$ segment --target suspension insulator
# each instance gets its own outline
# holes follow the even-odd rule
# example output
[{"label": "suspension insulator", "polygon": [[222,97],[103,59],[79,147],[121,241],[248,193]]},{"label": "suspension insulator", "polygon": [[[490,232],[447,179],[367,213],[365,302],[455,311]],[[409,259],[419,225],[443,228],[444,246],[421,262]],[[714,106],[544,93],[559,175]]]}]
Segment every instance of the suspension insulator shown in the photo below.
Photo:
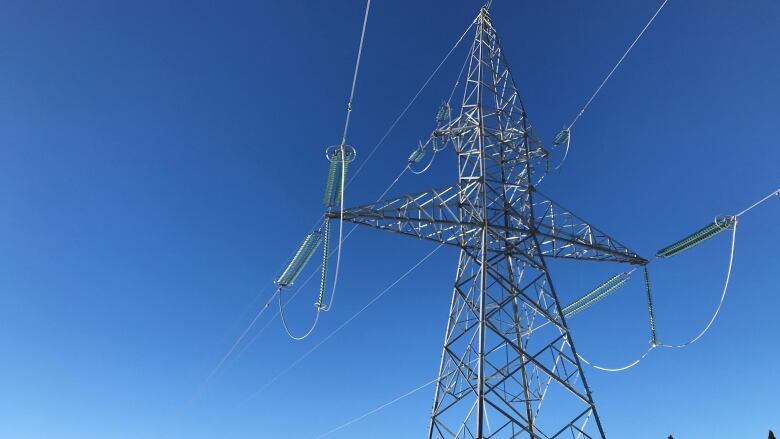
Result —
[{"label": "suspension insulator", "polygon": [[565,143],[569,141],[570,135],[570,130],[568,129],[564,129],[557,134],[554,139],[554,146],[558,146]]},{"label": "suspension insulator", "polygon": [[657,252],[656,256],[660,258],[670,257],[689,249],[699,244],[704,241],[713,237],[723,231],[730,229],[734,225],[735,217],[731,216],[723,216],[716,218],[714,222],[686,237],[681,240],[662,249]]},{"label": "suspension insulator", "polygon": [[657,344],[656,327],[654,315],[654,309],[651,291],[650,281],[649,276],[649,272],[646,264],[644,267],[644,279],[648,305],[649,315],[649,320],[651,336],[651,342],[652,346],[656,346]]},{"label": "suspension insulator", "polygon": [[285,287],[293,284],[293,283],[310,259],[322,240],[322,235],[319,231],[308,234],[286,268],[278,278],[276,282],[280,287]]},{"label": "suspension insulator", "polygon": [[565,317],[568,318],[591,306],[601,300],[626,284],[630,277],[629,273],[624,272],[616,275],[611,278],[583,296],[579,299],[562,309]]},{"label": "suspension insulator", "polygon": [[411,154],[408,159],[409,164],[410,163],[418,163],[423,159],[426,154],[426,150],[420,144]]},{"label": "suspension insulator", "polygon": [[445,102],[438,110],[436,116],[435,120],[437,124],[441,124],[450,120],[451,116],[451,108],[449,104]]},{"label": "suspension insulator", "polygon": [[336,180],[340,165],[340,161],[331,159],[329,161],[329,168],[324,198],[324,203],[327,208],[331,205],[335,190],[336,184]]},{"label": "suspension insulator", "polygon": [[337,182],[335,195],[334,198],[333,205],[337,205],[341,203],[341,199],[343,195],[344,185],[350,161],[345,160],[342,165],[341,172],[339,176],[339,181]]},{"label": "suspension insulator", "polygon": [[326,221],[325,225],[323,250],[320,288],[317,302],[315,304],[316,307],[321,308],[324,306],[325,293],[326,289],[329,254],[330,221]]},{"label": "suspension insulator", "polygon": [[355,156],[354,149],[346,145],[343,147],[330,147],[326,153],[329,163],[328,180],[327,178],[324,202],[326,207],[331,207],[340,203],[343,190],[342,184],[346,177],[346,172],[350,162],[354,160]]}]

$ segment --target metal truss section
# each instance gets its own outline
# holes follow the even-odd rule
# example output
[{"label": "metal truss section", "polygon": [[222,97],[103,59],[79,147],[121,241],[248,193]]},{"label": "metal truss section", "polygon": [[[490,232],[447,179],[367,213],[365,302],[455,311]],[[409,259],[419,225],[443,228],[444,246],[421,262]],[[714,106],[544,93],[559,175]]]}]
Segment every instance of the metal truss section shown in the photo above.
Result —
[{"label": "metal truss section", "polygon": [[[536,217],[532,217],[528,208],[528,189],[519,190],[509,187],[507,191],[510,197],[518,198],[510,204],[502,205],[496,202],[487,205],[489,251],[517,255],[525,254],[521,243],[531,236],[532,231],[540,237],[540,252],[547,257],[617,262],[644,265],[647,261],[608,235],[557,204],[549,198],[537,192],[534,198]],[[469,201],[481,186],[479,182],[470,182],[461,189],[458,184],[417,194],[406,195],[344,210],[344,220],[350,222],[383,230],[472,250],[478,249],[481,245],[478,239],[484,222],[477,211],[470,221],[460,220],[460,206]],[[332,212],[327,215],[331,218],[340,218],[341,212]]]},{"label": "metal truss section", "polygon": [[446,188],[402,196],[328,214],[349,222],[457,247],[460,251],[428,435],[428,439],[605,438],[602,426],[547,266],[547,258],[603,261],[644,265],[648,261],[534,189],[547,169],[548,151],[533,137],[526,112],[486,7],[478,15],[475,36],[466,61],[463,99],[459,114],[432,133],[437,142],[451,146],[458,159],[457,182]]},{"label": "metal truss section", "polygon": [[479,257],[464,250],[460,254],[454,292],[447,327],[429,434],[428,438],[508,438],[601,437],[600,428],[592,399],[547,271],[526,260],[498,255],[488,259],[483,272]]},{"label": "metal truss section", "polygon": [[534,224],[534,230],[540,241],[541,252],[545,257],[595,260],[599,261],[622,262],[638,265],[645,265],[649,262],[616,240],[559,205],[536,190],[534,198],[534,210],[536,217]]},{"label": "metal truss section", "polygon": [[[442,189],[398,197],[344,210],[343,215],[344,221],[369,226],[383,230],[460,247],[475,246],[475,238],[479,233],[481,223],[466,224],[460,221],[459,210],[460,199],[475,190],[478,185],[474,183],[462,189],[456,184]],[[342,212],[331,212],[327,215],[331,218],[341,218]]]}]

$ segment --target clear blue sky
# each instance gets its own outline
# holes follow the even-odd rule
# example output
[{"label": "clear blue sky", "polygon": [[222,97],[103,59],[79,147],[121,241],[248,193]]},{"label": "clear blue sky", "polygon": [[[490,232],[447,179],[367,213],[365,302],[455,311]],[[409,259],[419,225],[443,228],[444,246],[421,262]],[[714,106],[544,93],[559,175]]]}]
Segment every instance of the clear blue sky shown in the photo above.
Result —
[{"label": "clear blue sky", "polygon": [[[311,355],[258,394],[259,389],[348,318],[432,248],[429,243],[360,228],[345,245],[340,298],[309,341],[291,342],[276,320],[204,386],[205,379],[272,291],[272,280],[319,214],[325,174],[324,147],[339,141],[364,5],[362,1],[297,2],[203,2],[9,1],[0,11],[0,411],[0,438],[313,438],[435,377],[457,253],[445,248]],[[777,104],[780,99],[780,3],[769,0],[728,1],[672,0],[576,127],[567,165],[544,182],[542,190],[645,256],[723,213],[733,213],[780,185]],[[609,438],[765,437],[767,428],[780,429],[778,346],[780,199],[741,220],[732,286],[721,316],[705,339],[685,351],[656,351],[638,367],[619,375],[585,369]],[[538,136],[549,140],[575,113],[658,6],[659,1],[495,1],[493,15]],[[362,160],[477,12],[479,1],[375,1],[371,13],[350,138]],[[674,343],[690,338],[705,324],[717,304],[726,268],[729,238],[723,235],[684,255],[652,266],[660,339]],[[640,283],[633,284],[570,322],[579,351],[599,364],[618,365],[631,361],[647,346],[647,317]],[[457,52],[349,189],[347,204],[370,202],[395,177],[415,143],[430,132],[437,105],[447,95],[465,53]],[[426,429],[433,394],[430,387],[329,437],[337,438],[421,437]],[[580,295],[610,273],[599,266],[581,266],[555,276],[565,301]],[[453,180],[456,168],[445,158],[426,175],[404,177],[393,193],[419,191]],[[290,304],[291,325],[302,329],[311,317],[314,286]],[[261,318],[250,337],[271,319],[271,312]]]}]

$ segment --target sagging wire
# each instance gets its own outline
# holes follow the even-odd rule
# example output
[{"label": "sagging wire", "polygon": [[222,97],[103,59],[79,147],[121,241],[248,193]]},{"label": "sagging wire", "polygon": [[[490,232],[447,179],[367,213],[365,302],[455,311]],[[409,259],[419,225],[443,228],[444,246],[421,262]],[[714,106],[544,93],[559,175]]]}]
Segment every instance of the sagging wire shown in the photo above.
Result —
[{"label": "sagging wire", "polygon": [[431,158],[427,164],[424,168],[418,171],[416,171],[411,167],[411,163],[409,163],[409,170],[412,174],[416,175],[420,175],[426,172],[432,165],[435,159],[437,152],[434,148],[432,152]]},{"label": "sagging wire", "polygon": [[559,164],[553,169],[556,171],[563,165],[569,153],[571,138],[571,131],[574,126],[616,71],[630,52],[641,38],[667,4],[669,0],[664,0],[648,22],[629,46],[587,101],[579,112],[569,125],[556,135],[556,145],[566,144],[564,155]]},{"label": "sagging wire", "polygon": [[[346,176],[348,163],[354,160],[356,156],[356,151],[347,145],[347,136],[354,98],[357,80],[364,42],[370,8],[371,4],[371,0],[367,0],[362,28],[349,99],[347,105],[347,110],[342,139],[339,150],[341,165],[341,173],[340,192],[338,198],[340,205],[339,228],[339,235],[334,278],[330,302],[326,305],[323,304],[325,280],[327,273],[327,263],[324,261],[320,296],[316,305],[318,316],[320,311],[326,312],[330,310],[334,302],[337,290],[340,268],[341,255],[343,244],[343,229],[344,193],[346,186]],[[352,150],[348,152],[347,148]]]},{"label": "sagging wire", "polygon": [[[323,261],[320,294],[316,305],[316,315],[311,328],[302,336],[295,336],[288,328],[281,309],[282,319],[286,332],[295,340],[303,339],[310,335],[318,322],[320,312],[332,309],[337,290],[340,271],[341,251],[344,242],[356,227],[351,229],[345,237],[343,233],[344,190],[396,126],[419,96],[460,43],[476,21],[472,21],[464,32],[444,58],[429,76],[421,88],[412,98],[355,173],[350,179],[346,181],[346,172],[347,164],[355,159],[356,152],[346,144],[347,133],[352,104],[359,65],[370,1],[367,5],[360,45],[347,112],[344,132],[341,146],[328,148],[326,155],[330,161],[328,183],[326,187],[326,204],[329,210],[334,202],[340,205],[338,246],[336,250],[335,274],[329,302],[324,304],[324,295],[327,272],[327,258]],[[399,175],[383,193],[380,199],[396,184],[404,173],[408,170],[413,173],[424,173],[432,163],[432,160],[425,169],[417,172],[410,167],[408,162]],[[334,176],[340,176],[341,184],[336,188]],[[326,232],[324,241],[327,248],[329,234]],[[342,166],[339,173],[337,161]],[[434,154],[439,150],[433,146]],[[454,88],[450,98],[450,101],[454,93]],[[446,106],[449,110],[449,100]],[[338,154],[338,160],[333,159]]]},{"label": "sagging wire", "polygon": [[653,305],[652,300],[649,276],[649,272],[646,264],[643,267],[643,276],[648,306],[650,331],[651,335],[650,339],[649,346],[637,359],[623,366],[617,367],[607,367],[598,365],[591,362],[585,358],[579,353],[576,354],[578,358],[586,364],[598,370],[606,372],[621,372],[632,368],[638,365],[653,350],[658,347],[656,339],[656,331]]},{"label": "sagging wire", "polygon": [[[233,354],[244,339],[259,320],[260,318],[271,305],[276,297],[281,292],[276,288],[265,304],[260,309],[241,334],[237,338],[209,374],[204,380],[199,387],[199,392],[206,388],[211,380],[217,375],[227,361]],[[250,341],[238,352],[239,356],[247,346],[253,344],[256,339],[268,326],[273,319],[278,315],[279,310],[266,325],[264,325],[258,333],[254,335]],[[312,230],[316,230],[321,220],[319,219],[311,227]],[[309,282],[314,273],[311,274],[304,282],[301,286],[301,288]],[[296,250],[289,254],[287,259],[291,260],[297,252]],[[292,300],[300,291],[299,287],[289,300]]]},{"label": "sagging wire", "polygon": [[594,364],[583,357],[578,352],[577,356],[584,362],[595,369],[606,372],[621,372],[632,368],[636,366],[647,357],[650,352],[657,348],[682,348],[694,343],[704,336],[716,320],[724,302],[728,288],[732,270],[736,236],[736,228],[737,222],[736,217],[733,217],[732,240],[726,279],[718,307],[709,322],[701,332],[691,340],[685,343],[678,345],[671,345],[657,342],[654,312],[654,308],[652,300],[649,277],[646,264],[644,267],[644,272],[645,286],[647,294],[650,328],[651,336],[648,348],[635,360],[623,366],[617,367],[607,367]]},{"label": "sagging wire", "polygon": [[[323,249],[325,255],[322,266],[322,273],[319,297],[316,305],[316,314],[311,327],[301,336],[294,335],[287,325],[281,300],[279,298],[280,315],[285,330],[290,337],[295,340],[303,340],[311,334],[318,324],[320,311],[326,312],[331,309],[335,299],[340,271],[341,249],[346,238],[343,236],[344,190],[355,175],[350,180],[346,182],[346,171],[348,163],[354,160],[356,153],[353,149],[346,151],[346,137],[356,77],[355,75],[350,99],[342,144],[338,147],[331,147],[326,154],[330,162],[325,198],[326,206],[330,209],[334,202],[339,203],[340,207],[339,216],[339,244],[336,250],[336,259],[334,280],[329,303],[325,306],[324,301],[325,286],[327,275],[329,231],[329,223],[326,219]],[[401,173],[382,194],[379,198],[382,198],[407,170],[417,175],[424,173],[431,167],[437,153],[445,147],[437,148],[435,139],[430,138],[425,144],[421,144],[418,149],[410,157]],[[473,21],[429,77],[420,90],[415,95],[374,149],[373,153],[408,110],[416,99],[463,39],[475,22]],[[437,124],[441,124],[444,120],[451,119],[451,110],[450,103],[465,68],[465,61],[448,99],[438,111],[436,117]],[[420,161],[430,143],[433,153],[431,159],[423,169],[418,171],[412,168],[412,164]],[[362,167],[371,158],[371,153],[355,173],[359,172]],[[336,176],[340,176],[340,186],[335,185]],[[359,51],[356,67],[356,75],[359,63],[360,55]],[[284,285],[280,285],[279,296]],[[361,49],[363,37],[361,34]],[[347,236],[351,234],[354,226]],[[338,155],[338,159],[333,159]]]},{"label": "sagging wire", "polygon": [[420,142],[418,148],[414,150],[407,160],[407,168],[412,174],[417,175],[423,174],[430,168],[434,161],[437,153],[442,150],[435,147],[435,141],[431,148],[432,154],[430,159],[423,169],[419,170],[413,169],[413,164],[421,162],[425,155],[429,144],[431,143],[431,138],[424,144]]},{"label": "sagging wire", "polygon": [[[332,307],[336,296],[342,249],[344,241],[343,232],[344,190],[348,165],[356,157],[356,152],[351,148],[347,151],[343,145],[336,147],[330,147],[326,155],[330,161],[324,201],[329,212],[335,203],[340,205],[338,240],[339,244],[335,251],[336,255],[336,263],[334,279],[329,302],[325,305],[325,294],[327,289],[328,266],[330,255],[330,233],[331,225],[330,220],[326,218],[321,228],[309,234],[305,239],[300,248],[276,282],[279,287],[277,293],[279,297],[279,312],[284,329],[293,340],[300,341],[312,334],[319,321],[320,313],[329,311]],[[321,242],[323,247],[322,255],[321,276],[318,298],[315,304],[315,315],[312,325],[303,335],[297,336],[293,334],[288,325],[284,313],[284,308],[281,298],[283,289],[292,285]],[[336,179],[340,180],[339,185],[334,184]]]},{"label": "sagging wire", "polygon": [[284,310],[284,306],[282,302],[282,289],[281,286],[278,290],[276,295],[278,299],[279,313],[280,318],[283,327],[288,336],[293,340],[300,341],[305,339],[312,334],[318,323],[320,315],[321,308],[317,308],[315,315],[314,320],[312,324],[309,328],[303,335],[297,336],[293,334],[288,325],[285,316]]},{"label": "sagging wire", "polygon": [[[275,294],[278,299],[279,313],[284,328],[290,338],[297,340],[302,340],[309,336],[317,325],[319,318],[320,311],[318,307],[313,322],[307,331],[301,336],[297,336],[293,334],[288,325],[285,317],[282,297],[282,293],[285,288],[292,285],[300,274],[308,261],[309,261],[321,243],[323,244],[323,259],[322,272],[324,277],[327,271],[329,233],[330,231],[330,224],[327,220],[321,228],[308,234],[286,268],[276,281],[278,287]],[[336,192],[330,183],[326,192],[326,202],[330,202],[333,196],[328,191]],[[320,297],[324,294],[324,283],[320,284]],[[329,184],[332,179],[329,177]]]},{"label": "sagging wire", "polygon": [[[459,85],[470,57],[466,57],[458,74],[450,94],[447,100],[442,102],[442,104],[438,110],[435,118],[436,124],[436,128],[433,133],[425,143],[418,142],[418,147],[412,152],[407,160],[406,168],[415,175],[419,175],[427,172],[434,162],[437,153],[445,149],[447,145],[448,139],[444,138],[441,142],[437,142],[437,131],[443,126],[450,126],[452,123],[452,111],[451,102],[455,92]],[[425,155],[429,144],[431,147],[432,155],[426,166],[420,171],[413,169],[413,164],[421,162]],[[441,144],[437,148],[437,143]]]},{"label": "sagging wire", "polygon": [[[278,307],[276,311],[270,318],[255,334],[241,349],[239,349],[235,355],[237,361],[246,351],[265,331],[274,321],[278,317],[280,313]],[[286,307],[303,289],[306,283],[305,282],[293,292],[285,302]],[[312,272],[307,280],[311,280],[316,272]],[[275,294],[271,299],[272,301],[275,297]]]},{"label": "sagging wire", "polygon": [[[294,277],[287,281],[283,274],[281,278],[276,282],[279,286],[276,294],[278,301],[278,313],[284,329],[288,336],[292,339],[298,341],[306,339],[314,330],[317,326],[322,308],[321,304],[325,293],[328,262],[330,256],[329,251],[330,222],[326,220],[323,225],[322,229],[318,230],[307,236],[302,246],[308,253],[303,253],[305,260],[300,267]],[[318,302],[315,305],[316,310],[314,319],[309,329],[299,336],[294,334],[290,329],[285,316],[282,294],[285,287],[291,285],[313,253],[321,241],[323,245],[323,258],[321,266],[321,278]],[[295,262],[296,258],[302,252],[298,251],[290,264],[292,266]],[[317,236],[318,234],[319,238],[308,239],[311,236]],[[313,243],[313,246],[306,247],[307,243]],[[330,197],[326,191],[326,198]],[[330,199],[325,202],[331,202]]]},{"label": "sagging wire", "polygon": [[598,370],[606,372],[621,372],[632,368],[638,365],[651,351],[658,346],[650,346],[639,358],[628,364],[624,366],[620,367],[613,368],[601,366],[590,362],[579,353],[577,353],[577,357],[586,364],[591,367]]},{"label": "sagging wire", "polygon": [[[349,159],[343,142],[340,149],[341,173],[341,179],[340,186],[341,195],[337,198],[340,205],[339,220],[338,242],[333,286],[331,290],[331,296],[328,304],[324,306],[324,297],[327,273],[327,250],[323,253],[324,257],[320,293],[318,301],[315,305],[318,313],[321,311],[327,312],[331,310],[336,296],[340,270],[341,255],[344,241],[343,236],[344,210],[344,198],[343,194],[346,186],[346,176],[348,163],[355,159],[356,153],[353,149],[349,155]],[[329,220],[326,219],[326,227],[329,233]]]},{"label": "sagging wire", "polygon": [[[326,306],[323,302],[327,275],[328,248],[330,227],[329,219],[326,219],[324,242],[324,259],[322,267],[322,277],[319,297],[315,307],[316,308],[314,321],[310,329],[303,336],[296,336],[290,331],[285,319],[281,297],[281,292],[284,287],[292,283],[293,278],[288,282],[285,276],[286,270],[277,282],[279,289],[277,293],[279,300],[280,316],[285,330],[289,336],[295,340],[302,340],[308,337],[316,327],[319,320],[320,312],[327,312],[332,308],[337,290],[343,241],[343,223],[344,195],[346,183],[347,164],[356,158],[356,151],[346,143],[353,105],[362,53],[364,45],[371,0],[367,0],[358,49],[347,107],[341,143],[338,147],[332,147],[325,153],[330,162],[325,195],[325,206],[330,210],[335,203],[340,205],[338,245],[336,253],[336,262],[333,286],[329,303]],[[288,267],[299,272],[308,261],[308,257],[298,266],[293,266],[294,258]],[[334,187],[334,176],[340,173],[340,183],[338,187]],[[302,248],[304,254],[310,250]]]},{"label": "sagging wire", "polygon": [[[443,65],[455,50],[476,21],[472,21],[468,27],[434,70],[418,91],[416,92],[402,111],[396,118],[374,147],[364,162],[363,165],[368,161],[376,150],[383,144],[386,139],[392,132]],[[211,378],[232,354],[236,348],[255,324],[259,318],[274,300],[277,294],[281,294],[280,290],[277,288],[264,306],[258,313],[255,318],[233,344],[226,355],[221,359],[218,365],[210,375]],[[377,198],[377,201],[381,200],[398,182],[408,169],[408,162],[403,168],[397,177],[393,180]],[[456,82],[447,101],[451,102],[464,71],[467,64],[468,58],[467,57],[462,66]],[[288,300],[287,304],[310,282],[316,272],[312,272],[303,282]],[[270,321],[255,335],[239,353],[239,356],[250,345],[254,343],[259,336],[268,327]],[[344,237],[342,243],[348,240],[358,226],[354,224]],[[329,257],[333,256],[337,250],[334,250],[329,253]],[[356,175],[363,166],[360,166],[355,173]],[[272,319],[281,312],[278,310]],[[347,182],[348,186],[352,179]],[[293,252],[288,259],[294,255]]]},{"label": "sagging wire", "polygon": [[558,171],[562,166],[566,160],[570,149],[571,135],[571,127],[565,128],[556,135],[553,143],[554,147],[558,147],[565,142],[565,148],[564,155],[561,160],[559,164],[554,168],[554,171]]},{"label": "sagging wire", "polygon": [[[370,159],[373,152],[379,147],[429,83],[455,50],[476,21],[472,21],[464,32],[430,75],[423,85],[413,97],[380,140],[366,159],[350,179],[346,180],[347,165],[355,160],[356,152],[351,146],[346,144],[349,122],[360,60],[370,1],[366,4],[366,14],[364,18],[360,47],[358,53],[349,101],[347,105],[347,114],[341,145],[329,147],[325,154],[330,163],[328,177],[325,192],[325,206],[330,209],[335,203],[340,205],[339,243],[343,243],[342,234],[344,203],[343,193],[345,189],[360,170]],[[466,63],[464,62],[449,98],[443,105],[437,114],[437,123],[441,123],[445,119],[450,119],[451,115],[450,103],[465,68]],[[435,139],[429,139],[424,145],[420,145],[419,151],[423,154],[429,143],[433,144],[432,148],[434,152],[440,151],[444,148],[437,148]],[[383,193],[380,198],[384,196],[409,167],[409,163],[418,161],[410,157],[406,167]],[[334,283],[334,289],[338,280],[340,252],[336,252],[336,271]],[[317,304],[324,311],[330,310],[330,304],[324,305],[321,292],[320,299]],[[430,167],[430,163],[421,171],[409,170],[414,173],[422,173]],[[334,186],[337,178],[341,180],[340,186]],[[328,234],[325,233],[325,241],[327,245]]]},{"label": "sagging wire", "polygon": [[685,348],[695,343],[704,337],[714,324],[724,304],[730,283],[733,266],[735,251],[737,226],[740,217],[775,196],[780,196],[779,188],[735,215],[717,217],[712,224],[665,248],[666,252],[659,251],[657,258],[669,257],[691,248],[703,241],[709,239],[722,231],[730,228],[732,231],[728,265],[724,284],[719,302],[712,316],[702,330],[698,332],[696,336],[686,342],[679,344],[660,343],[657,341],[653,305],[650,290],[649,276],[645,265],[645,283],[647,292],[651,334],[650,346],[639,358],[622,367],[610,368],[596,365],[588,361],[578,353],[577,355],[582,361],[598,370],[609,372],[619,372],[627,370],[637,365],[652,351],[657,348],[669,348],[678,349]]},{"label": "sagging wire", "polygon": [[725,300],[731,276],[733,264],[736,236],[737,225],[738,223],[737,216],[734,217],[732,232],[732,240],[727,272],[722,293],[717,307],[711,318],[705,327],[694,337],[690,340],[684,343],[676,345],[664,344],[659,344],[660,347],[671,348],[683,348],[695,343],[705,335],[713,325],[721,310]]},{"label": "sagging wire", "polygon": [[[740,217],[760,205],[767,201],[774,196],[780,196],[780,189],[777,189],[738,213],[730,217],[720,217],[715,219],[714,224],[720,226],[722,231],[730,227],[732,230],[732,235],[729,259],[727,271],[721,296],[718,305],[709,321],[701,331],[694,337],[685,343],[677,344],[659,344],[660,347],[671,348],[683,348],[695,343],[699,340],[710,330],[718,316],[724,303],[730,282],[732,272],[735,250],[737,225]],[[709,239],[708,236],[702,239]]]},{"label": "sagging wire", "polygon": [[310,355],[344,328],[395,287],[399,283],[407,277],[438,251],[444,244],[442,243],[437,246],[381,291],[360,309],[301,356],[276,375],[259,389],[244,400],[244,402],[251,400],[304,360]]}]

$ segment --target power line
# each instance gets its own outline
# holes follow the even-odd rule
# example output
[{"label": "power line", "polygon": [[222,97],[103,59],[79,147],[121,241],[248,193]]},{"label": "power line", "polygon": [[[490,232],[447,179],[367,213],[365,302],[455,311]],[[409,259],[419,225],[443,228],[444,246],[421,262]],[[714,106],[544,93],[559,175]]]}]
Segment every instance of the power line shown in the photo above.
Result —
[{"label": "power line", "polygon": [[393,288],[396,285],[414,271],[442,247],[443,243],[436,247],[390,284],[359,310],[340,325],[297,359],[276,375],[259,389],[243,401],[246,402],[252,399],[274,383],[280,378],[299,364],[331,338],[339,332]]},{"label": "power line", "polygon": [[437,382],[438,377],[421,385],[379,406],[328,431],[316,437],[315,439],[321,439],[328,436],[353,424],[360,421],[365,418],[382,410],[395,403],[400,401]]},{"label": "power line", "polygon": [[569,125],[568,128],[570,130],[584,113],[592,102],[622,63],[627,56],[644,34],[668,2],[670,0],[664,0],[660,6],[641,31],[629,46],[614,66],[594,92],[574,119]]},{"label": "power line", "polygon": [[571,131],[573,127],[587,109],[621,64],[643,35],[666,5],[669,0],[664,0],[660,6],[637,36],[629,46],[584,105],[577,115],[572,121],[556,138],[556,145],[558,142],[558,136],[562,136],[561,144],[564,140],[566,144],[564,155],[559,164],[554,169],[558,170],[566,160],[570,149],[571,137]]},{"label": "power line", "polygon": [[[719,302],[713,314],[708,322],[700,332],[689,341],[679,344],[652,343],[637,359],[623,366],[614,368],[601,366],[592,363],[583,357],[578,353],[577,355],[582,361],[598,370],[609,372],[619,372],[627,370],[636,366],[652,351],[657,348],[685,348],[699,341],[711,328],[715,322],[724,304],[730,283],[734,260],[737,226],[740,217],[760,205],[764,203],[774,196],[780,196],[780,189],[777,189],[749,206],[737,214],[730,217],[732,226],[732,233],[728,265],[724,284]],[[713,223],[717,225],[718,220]],[[702,240],[707,238],[705,237],[699,239]],[[650,309],[652,314],[652,304]]]},{"label": "power line", "polygon": [[469,31],[474,25],[476,21],[472,21],[467,28],[430,75],[401,112],[369,153],[365,159],[353,174],[347,183],[348,186],[353,181],[379,148],[384,142],[400,121],[406,114],[411,107],[445,63],[451,54],[455,51]]}]

